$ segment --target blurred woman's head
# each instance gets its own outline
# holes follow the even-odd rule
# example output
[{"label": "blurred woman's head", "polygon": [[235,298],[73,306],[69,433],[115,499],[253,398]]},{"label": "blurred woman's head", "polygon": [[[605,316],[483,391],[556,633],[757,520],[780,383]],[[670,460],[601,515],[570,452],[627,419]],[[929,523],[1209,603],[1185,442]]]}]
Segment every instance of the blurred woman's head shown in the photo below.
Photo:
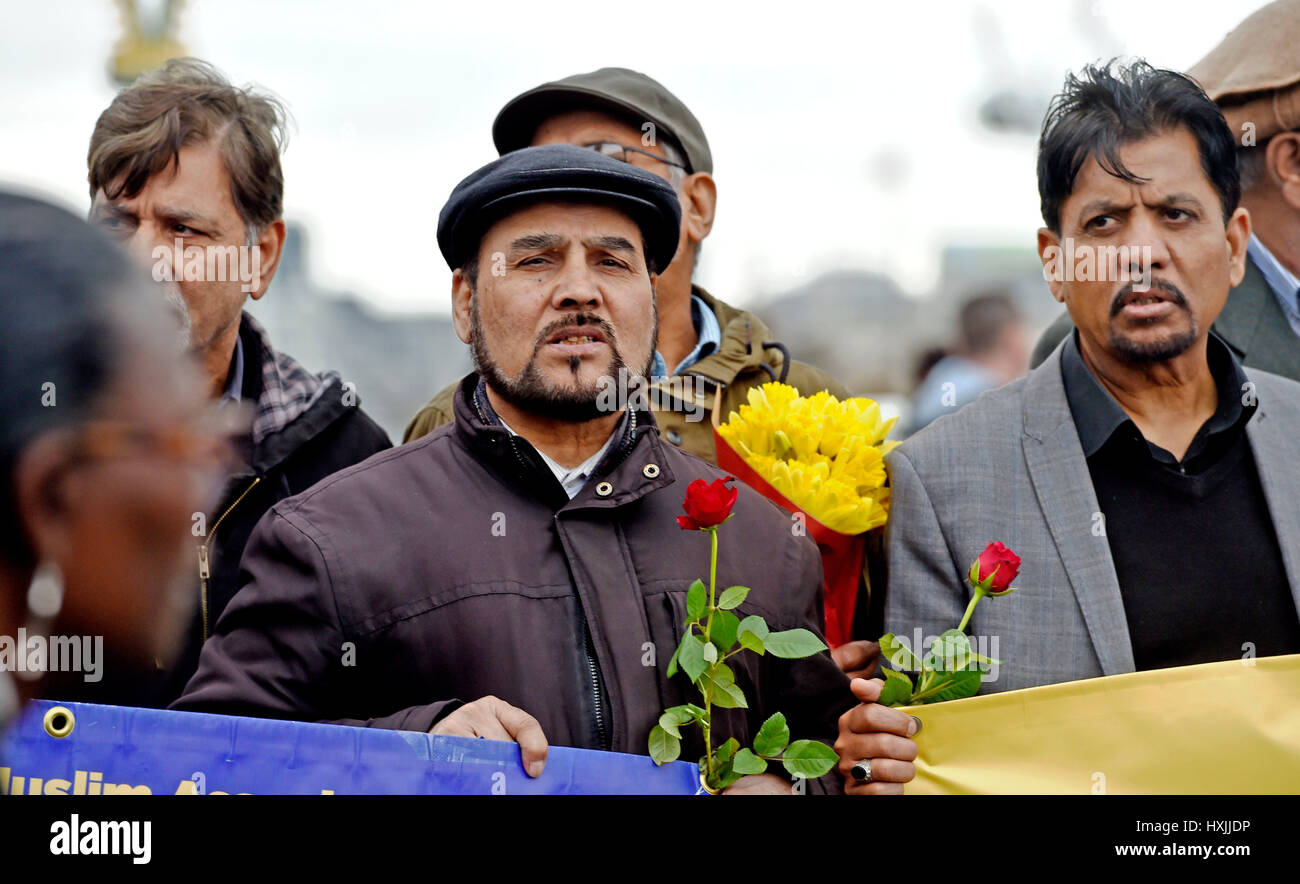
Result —
[{"label": "blurred woman's head", "polygon": [[[0,635],[101,636],[109,666],[102,678],[126,677],[171,655],[192,594],[185,590],[195,515],[204,511],[222,476],[220,435],[206,421],[207,407],[198,371],[182,357],[176,317],[169,317],[166,302],[103,236],[67,212],[35,200],[0,192],[0,419]],[[79,673],[51,673],[43,690],[83,680]],[[20,686],[20,694],[36,695],[37,685]]]}]

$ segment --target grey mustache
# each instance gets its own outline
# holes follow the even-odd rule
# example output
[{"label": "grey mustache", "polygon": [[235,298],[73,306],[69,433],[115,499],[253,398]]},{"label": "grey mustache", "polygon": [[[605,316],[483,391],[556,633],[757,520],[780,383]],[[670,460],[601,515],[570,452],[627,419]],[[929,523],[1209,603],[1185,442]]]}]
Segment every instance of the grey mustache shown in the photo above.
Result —
[{"label": "grey mustache", "polygon": [[[1187,303],[1185,297],[1179,288],[1173,284],[1162,280],[1152,280],[1149,288],[1145,289],[1142,293],[1147,293],[1153,290],[1159,290],[1168,296],[1169,300],[1177,306],[1187,308]],[[1130,282],[1117,292],[1113,299],[1110,312],[1112,318],[1118,315],[1122,309],[1122,303],[1125,297],[1135,291],[1134,283]]]}]

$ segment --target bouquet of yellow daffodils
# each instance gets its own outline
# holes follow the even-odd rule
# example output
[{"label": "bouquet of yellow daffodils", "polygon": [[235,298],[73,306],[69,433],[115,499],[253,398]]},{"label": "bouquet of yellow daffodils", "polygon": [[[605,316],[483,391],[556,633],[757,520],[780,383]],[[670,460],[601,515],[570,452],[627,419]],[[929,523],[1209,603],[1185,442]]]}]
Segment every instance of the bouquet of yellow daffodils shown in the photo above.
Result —
[{"label": "bouquet of yellow daffodils", "polygon": [[796,514],[822,550],[826,587],[827,640],[833,647],[848,641],[865,548],[865,533],[886,523],[889,499],[883,456],[898,443],[885,439],[897,420],[882,420],[879,404],[865,397],[840,400],[825,391],[805,397],[789,385],[774,382],[749,390],[748,402],[730,414],[726,422],[714,428],[719,464],[777,504]]}]

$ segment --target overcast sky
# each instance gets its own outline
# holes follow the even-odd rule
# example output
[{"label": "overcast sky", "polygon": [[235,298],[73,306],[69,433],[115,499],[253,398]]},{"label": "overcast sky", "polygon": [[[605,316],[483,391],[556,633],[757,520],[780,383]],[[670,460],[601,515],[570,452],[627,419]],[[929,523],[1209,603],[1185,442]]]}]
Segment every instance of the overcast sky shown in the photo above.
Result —
[{"label": "overcast sky", "polygon": [[[447,310],[450,275],[433,243],[437,214],[455,182],[495,156],[489,126],[503,102],[541,82],[611,64],[643,70],[673,90],[701,119],[713,151],[720,206],[697,279],[725,300],[747,304],[840,267],[891,273],[909,292],[923,293],[935,284],[940,248],[947,243],[1032,246],[1039,220],[1034,171],[1034,135],[990,131],[978,121],[979,105],[999,89],[1017,90],[1037,116],[1067,69],[1113,54],[1140,55],[1161,66],[1186,69],[1261,2],[1254,0],[969,0],[842,3],[514,2],[457,3],[293,0],[190,0],[179,33],[190,53],[214,62],[237,83],[256,82],[287,102],[295,122],[284,158],[286,219],[304,222],[312,234],[312,272],[325,286],[352,289],[386,310]],[[107,64],[121,28],[111,0],[8,0],[0,33],[0,182],[38,191],[84,213],[87,207],[85,153],[93,121],[114,95]]]}]

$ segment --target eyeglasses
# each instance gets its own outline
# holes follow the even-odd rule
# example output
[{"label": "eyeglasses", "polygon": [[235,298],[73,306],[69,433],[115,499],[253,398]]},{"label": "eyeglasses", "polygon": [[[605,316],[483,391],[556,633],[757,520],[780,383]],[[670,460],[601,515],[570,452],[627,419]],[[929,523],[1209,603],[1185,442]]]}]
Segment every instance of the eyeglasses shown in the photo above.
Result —
[{"label": "eyeglasses", "polygon": [[611,142],[599,142],[581,146],[595,151],[605,156],[629,163],[631,162],[627,155],[629,151],[647,156],[661,163],[686,170],[686,165],[640,148],[622,145]]},{"label": "eyeglasses", "polygon": [[100,461],[127,459],[144,455],[179,464],[194,483],[193,490],[205,510],[214,507],[228,472],[237,462],[238,438],[247,433],[252,421],[251,409],[244,407],[224,407],[220,409],[208,409],[194,419],[160,427],[146,426],[124,421],[108,420],[91,421],[73,430],[73,453],[65,469]]},{"label": "eyeglasses", "polygon": [[163,427],[148,427],[122,421],[108,420],[91,421],[83,425],[77,434],[77,459],[111,459],[129,456],[141,452],[194,464],[205,464],[225,461],[231,454],[232,440],[247,431],[253,417],[247,408],[206,409],[195,419]]}]

